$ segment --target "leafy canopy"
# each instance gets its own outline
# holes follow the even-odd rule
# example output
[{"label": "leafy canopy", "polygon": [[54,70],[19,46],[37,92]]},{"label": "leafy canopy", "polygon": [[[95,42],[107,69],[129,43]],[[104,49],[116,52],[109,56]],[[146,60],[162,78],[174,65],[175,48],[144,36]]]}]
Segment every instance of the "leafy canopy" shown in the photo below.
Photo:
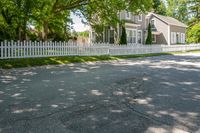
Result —
[{"label": "leafy canopy", "polygon": [[[116,25],[118,21],[119,23],[118,16],[119,11],[127,9],[133,12],[137,12],[146,11],[151,9],[151,0],[91,0],[0,0],[0,40],[8,39],[23,40],[27,39],[33,36],[38,39],[44,39],[44,40],[52,38],[56,38],[57,36],[61,37],[66,38],[66,36],[70,36],[69,31],[69,26],[72,21],[71,21],[70,17],[70,13],[73,12],[76,14],[82,14],[86,18],[87,22],[93,26],[95,25],[99,25],[99,27],[112,23],[112,25]],[[34,27],[34,31],[30,29]]]}]

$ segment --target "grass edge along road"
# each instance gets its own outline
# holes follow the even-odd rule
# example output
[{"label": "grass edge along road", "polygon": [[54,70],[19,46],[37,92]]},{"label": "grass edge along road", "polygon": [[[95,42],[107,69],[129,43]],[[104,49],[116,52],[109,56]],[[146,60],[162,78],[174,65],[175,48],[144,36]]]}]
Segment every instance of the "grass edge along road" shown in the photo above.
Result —
[{"label": "grass edge along road", "polygon": [[[0,68],[3,69],[19,68],[26,67],[30,67],[48,65],[56,65],[73,63],[88,62],[101,61],[112,60],[125,59],[132,58],[147,57],[165,55],[173,55],[177,54],[186,53],[186,51],[185,51],[183,52],[175,52],[159,53],[147,54],[135,55],[131,55],[113,56],[106,55],[102,56],[74,56],[56,57],[49,57],[33,58],[29,58],[11,59],[1,59],[0,62]],[[188,52],[200,52],[200,50],[194,50],[192,51],[187,51]]]}]

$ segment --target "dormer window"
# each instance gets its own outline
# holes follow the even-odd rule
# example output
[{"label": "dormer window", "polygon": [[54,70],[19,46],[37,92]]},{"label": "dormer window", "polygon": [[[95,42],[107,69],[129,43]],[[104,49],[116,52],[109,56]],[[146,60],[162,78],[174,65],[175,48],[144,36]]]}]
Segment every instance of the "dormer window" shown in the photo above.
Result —
[{"label": "dormer window", "polygon": [[155,20],[151,20],[150,22],[152,30],[153,29],[155,29]]},{"label": "dormer window", "polygon": [[131,19],[131,13],[127,11],[126,12],[126,19]]},{"label": "dormer window", "polygon": [[138,21],[142,21],[142,14],[141,14],[139,15],[138,16]]}]

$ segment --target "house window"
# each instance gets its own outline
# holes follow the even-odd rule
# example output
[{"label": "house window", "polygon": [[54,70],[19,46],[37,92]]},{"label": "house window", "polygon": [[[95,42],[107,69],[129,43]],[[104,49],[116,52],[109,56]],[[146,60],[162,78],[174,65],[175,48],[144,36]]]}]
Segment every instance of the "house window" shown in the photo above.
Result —
[{"label": "house window", "polygon": [[183,36],[181,32],[180,37],[180,43],[183,43]]},{"label": "house window", "polygon": [[132,43],[136,43],[136,34],[137,36],[136,30],[131,31],[133,32],[132,40],[133,38]]},{"label": "house window", "polygon": [[185,34],[183,33],[181,33],[181,43],[185,43]]},{"label": "house window", "polygon": [[138,21],[142,21],[142,14],[141,14],[139,15],[138,16]]},{"label": "house window", "polygon": [[152,36],[152,42],[155,43],[156,43],[156,35],[154,33]]},{"label": "house window", "polygon": [[141,44],[142,44],[142,31],[138,31],[138,43]]},{"label": "house window", "polygon": [[171,32],[171,43],[173,44],[174,43],[174,39],[173,32]]},{"label": "house window", "polygon": [[176,33],[175,32],[171,32],[171,43],[174,44],[176,43]]},{"label": "house window", "polygon": [[152,30],[153,29],[155,29],[155,20],[151,20],[150,22]]},{"label": "house window", "polygon": [[172,44],[176,44],[178,41],[177,42],[178,38],[177,33],[175,32],[171,32],[171,42]]},{"label": "house window", "polygon": [[126,30],[127,34],[126,32],[127,36],[127,43],[131,43],[132,40],[131,39],[132,34],[131,30]]},{"label": "house window", "polygon": [[176,34],[176,43],[181,43],[181,39],[180,34],[178,31]]},{"label": "house window", "polygon": [[131,19],[131,13],[127,11],[126,12],[126,19]]},{"label": "house window", "polygon": [[136,30],[132,29],[128,29],[126,30],[127,32],[127,43],[136,43],[136,37],[137,33],[136,35]]},{"label": "house window", "polygon": [[185,43],[186,37],[185,39],[185,34],[183,32],[183,43]]},{"label": "house window", "polygon": [[173,32],[173,42],[175,45],[176,41],[176,32]]}]

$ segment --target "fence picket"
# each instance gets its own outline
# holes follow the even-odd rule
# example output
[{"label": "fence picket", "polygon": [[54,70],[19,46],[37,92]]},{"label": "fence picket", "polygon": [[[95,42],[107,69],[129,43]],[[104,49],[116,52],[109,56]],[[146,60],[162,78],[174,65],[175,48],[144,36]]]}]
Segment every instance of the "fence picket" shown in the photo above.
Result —
[{"label": "fence picket", "polygon": [[0,49],[1,50],[0,57],[1,59],[5,58],[3,56],[3,42],[1,42]]},{"label": "fence picket", "polygon": [[135,45],[137,44],[122,46],[123,45],[106,44],[102,43],[86,45],[77,45],[77,44],[73,42],[72,43],[57,41],[59,42],[54,42],[50,41],[50,42],[45,41],[45,42],[39,41],[41,42],[23,41],[7,41],[5,40],[4,42],[0,42],[0,59],[18,58],[39,57],[60,56],[85,56],[106,55],[124,55],[137,54],[158,53],[165,52],[182,51],[186,51],[191,50],[200,49],[200,44],[182,45],[170,45],[172,46],[164,45],[151,45],[149,46],[145,45]]}]

